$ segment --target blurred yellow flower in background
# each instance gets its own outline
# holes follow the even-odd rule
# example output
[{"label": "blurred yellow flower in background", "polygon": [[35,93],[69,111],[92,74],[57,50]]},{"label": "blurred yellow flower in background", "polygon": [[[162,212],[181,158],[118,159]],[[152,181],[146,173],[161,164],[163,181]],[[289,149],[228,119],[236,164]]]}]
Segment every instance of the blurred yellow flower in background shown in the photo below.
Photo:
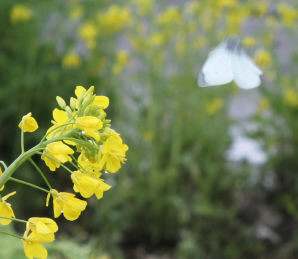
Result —
[{"label": "blurred yellow flower in background", "polygon": [[217,4],[219,8],[232,8],[236,7],[238,3],[237,4],[237,0],[218,0]]},{"label": "blurred yellow flower in background", "polygon": [[295,108],[298,107],[298,93],[295,89],[288,87],[285,90],[284,96],[283,98],[286,103],[290,106],[295,107]]},{"label": "blurred yellow flower in background", "polygon": [[164,35],[160,33],[157,32],[157,33],[152,34],[148,39],[148,45],[154,47],[158,47],[162,45],[163,43],[164,45],[165,40]]},{"label": "blurred yellow flower in background", "polygon": [[176,24],[180,22],[181,18],[180,10],[177,7],[171,6],[164,12],[158,15],[157,20],[158,24],[163,25],[171,25]]},{"label": "blurred yellow flower in background", "polygon": [[71,19],[78,19],[82,17],[83,13],[83,9],[80,7],[75,7],[71,9],[69,15]]},{"label": "blurred yellow flower in background", "polygon": [[266,98],[262,98],[259,102],[258,106],[258,110],[259,112],[263,112],[269,109],[270,105],[269,100]]},{"label": "blurred yellow flower in background", "polygon": [[66,68],[75,68],[79,67],[81,63],[81,59],[79,55],[77,53],[71,52],[73,53],[69,53],[64,56],[62,60],[62,66]]},{"label": "blurred yellow flower in background", "polygon": [[263,67],[266,67],[270,65],[271,63],[272,65],[272,56],[269,52],[264,50],[261,50],[257,52],[254,58],[257,64],[258,64]]},{"label": "blurred yellow flower in background", "polygon": [[256,44],[256,40],[252,37],[246,37],[242,40],[242,44],[246,47],[251,47],[255,45]]},{"label": "blurred yellow flower in background", "polygon": [[298,18],[298,10],[292,6],[290,6],[284,3],[280,3],[277,9],[278,11],[281,16],[282,20],[286,25],[291,26],[292,26],[297,22]]},{"label": "blurred yellow flower in background", "polygon": [[98,30],[94,23],[90,21],[88,21],[79,27],[79,35],[86,43],[88,48],[91,49],[95,47],[95,38],[96,38],[98,34]]},{"label": "blurred yellow flower in background", "polygon": [[127,65],[128,65],[129,61],[129,55],[127,51],[125,50],[121,50],[117,52],[116,61],[116,62],[113,67],[113,73],[116,74],[120,74]]},{"label": "blurred yellow flower in background", "polygon": [[109,34],[113,34],[124,28],[126,26],[131,24],[132,22],[132,16],[130,8],[126,7],[127,8],[123,8],[117,5],[113,5],[109,7],[109,8],[106,12],[102,12],[98,13],[97,18],[98,24],[100,28],[101,32],[102,30],[106,33]]},{"label": "blurred yellow flower in background", "polygon": [[137,6],[138,14],[141,15],[146,15],[151,12],[153,7],[154,1],[155,0],[133,0],[133,4],[134,2]]},{"label": "blurred yellow flower in background", "polygon": [[13,24],[21,22],[24,22],[30,20],[32,16],[32,12],[31,9],[24,5],[20,4],[15,4],[17,5],[14,5],[10,13],[10,19]]},{"label": "blurred yellow flower in background", "polygon": [[213,115],[217,113],[223,106],[223,100],[219,98],[217,98],[209,102],[206,106],[206,110],[208,115]]}]

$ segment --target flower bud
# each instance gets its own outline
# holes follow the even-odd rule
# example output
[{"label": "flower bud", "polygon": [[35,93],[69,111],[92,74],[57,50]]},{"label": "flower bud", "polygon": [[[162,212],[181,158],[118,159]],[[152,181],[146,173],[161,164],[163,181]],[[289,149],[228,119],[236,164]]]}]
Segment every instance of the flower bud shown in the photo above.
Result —
[{"label": "flower bud", "polygon": [[70,106],[72,110],[75,110],[76,106],[76,104],[77,100],[73,97],[71,97],[70,100]]},{"label": "flower bud", "polygon": [[64,100],[64,99],[59,96],[56,96],[56,100],[60,108],[65,109],[66,105],[66,104]]},{"label": "flower bud", "polygon": [[72,113],[72,111],[70,107],[68,105],[67,107],[66,105],[65,110],[70,118],[73,116]]}]

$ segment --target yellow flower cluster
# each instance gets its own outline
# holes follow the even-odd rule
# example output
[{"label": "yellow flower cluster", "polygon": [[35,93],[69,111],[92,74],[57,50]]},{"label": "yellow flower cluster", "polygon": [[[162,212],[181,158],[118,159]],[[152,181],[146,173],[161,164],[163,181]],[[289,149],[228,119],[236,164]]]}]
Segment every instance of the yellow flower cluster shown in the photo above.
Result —
[{"label": "yellow flower cluster", "polygon": [[[54,109],[52,125],[48,130],[46,138],[52,143],[47,144],[43,153],[42,158],[51,171],[54,171],[66,162],[77,161],[72,158],[75,153],[73,146],[78,151],[77,170],[70,175],[74,185],[74,191],[80,193],[84,198],[88,198],[95,194],[98,200],[103,197],[103,192],[110,189],[101,177],[101,171],[104,170],[109,173],[114,173],[119,170],[121,166],[126,160],[125,156],[128,146],[122,143],[120,135],[110,128],[110,120],[106,120],[106,114],[104,110],[109,106],[109,99],[104,96],[97,96],[93,94],[94,87],[90,87],[87,91],[83,86],[77,86],[75,92],[76,98],[71,98],[70,106],[67,106],[65,102],[60,96],[56,98],[61,109]],[[76,198],[74,194],[59,192],[52,189],[47,198],[47,205],[48,207],[50,195],[53,197],[54,216],[59,217],[62,211],[65,218],[69,220],[74,220],[78,218],[81,213],[86,207],[86,202]]]},{"label": "yellow flower cluster", "polygon": [[[40,154],[42,159],[51,171],[55,171],[61,166],[70,173],[70,179],[73,184],[73,190],[78,193],[84,198],[89,198],[94,195],[100,200],[105,192],[111,188],[102,177],[102,172],[109,173],[116,173],[126,161],[126,153],[129,147],[123,143],[119,134],[110,127],[110,120],[106,119],[105,109],[109,107],[109,97],[94,95],[94,89],[92,85],[88,90],[81,86],[77,86],[75,90],[75,97],[71,97],[69,106],[60,96],[56,98],[59,108],[54,108],[52,124],[39,144],[25,152],[23,144],[24,132],[33,132],[38,129],[38,125],[31,113],[26,114],[18,125],[22,130],[22,153],[8,168],[2,160],[1,162],[5,168],[4,174],[0,168],[1,192],[4,188],[4,185],[8,179],[36,188],[47,193],[46,206],[49,206],[50,197],[53,202],[54,217],[58,218],[61,214],[68,220],[72,221],[77,219],[86,208],[87,201],[77,198],[75,194],[67,192],[60,192],[52,187],[39,167],[31,160],[35,167],[43,177],[49,188],[48,190],[27,182],[11,177],[15,169],[14,165],[18,165],[35,154]],[[23,237],[15,236],[22,239],[25,256],[30,259],[47,257],[47,249],[41,244],[54,241],[58,227],[53,219],[33,217],[27,221],[16,218],[13,210],[7,199],[17,192],[12,192],[4,196],[0,196],[0,225],[7,225],[14,221],[26,223],[26,228]],[[126,63],[126,57],[120,57],[119,63]],[[68,168],[66,162],[70,162],[75,169]]]},{"label": "yellow flower cluster", "polygon": [[30,20],[32,16],[32,12],[31,11],[27,6],[21,4],[17,4],[15,5],[14,5],[10,13],[10,19],[13,24],[21,22],[24,22]]}]

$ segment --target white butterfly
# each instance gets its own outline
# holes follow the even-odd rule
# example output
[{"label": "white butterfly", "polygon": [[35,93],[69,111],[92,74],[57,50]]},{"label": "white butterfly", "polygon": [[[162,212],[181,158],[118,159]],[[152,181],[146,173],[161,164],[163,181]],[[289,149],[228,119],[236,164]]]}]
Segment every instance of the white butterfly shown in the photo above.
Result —
[{"label": "white butterfly", "polygon": [[245,89],[249,89],[254,88],[259,86],[261,82],[260,76],[264,73],[257,67],[246,53],[244,49],[241,47],[239,39],[235,37],[230,37],[222,42],[210,53],[208,58],[204,64],[200,73],[198,77],[198,85],[202,87],[221,85],[229,83],[234,80],[235,83],[241,88]]}]

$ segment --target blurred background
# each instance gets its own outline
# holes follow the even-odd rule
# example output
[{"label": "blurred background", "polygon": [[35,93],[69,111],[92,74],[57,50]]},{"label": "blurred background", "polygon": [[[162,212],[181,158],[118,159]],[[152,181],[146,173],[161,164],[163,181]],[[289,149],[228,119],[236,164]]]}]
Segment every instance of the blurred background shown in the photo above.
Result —
[{"label": "blurred background", "polygon": [[[298,259],[298,102],[297,67],[298,62],[297,43],[297,1],[251,0],[178,0],[174,1],[140,0],[115,1],[109,0],[28,1],[0,0],[0,159],[10,164],[20,152],[20,131],[17,125],[23,115],[31,111],[41,127],[35,134],[26,134],[26,147],[32,146],[43,136],[49,126],[57,94],[68,100],[72,96],[76,85],[95,86],[97,95],[108,95],[111,104],[107,112],[112,121],[112,127],[118,131],[130,148],[126,165],[116,174],[106,176],[106,181],[113,186],[101,200],[89,199],[88,206],[76,222],[68,222],[63,218],[57,219],[60,230],[56,242],[48,245],[49,257],[59,259],[88,258],[93,259],[132,258],[169,259],[173,258],[234,259],[262,258],[267,259]],[[252,90],[240,90],[233,84],[219,87],[201,88],[197,86],[197,75],[209,52],[230,34],[239,35],[246,50],[264,72],[262,86]],[[45,207],[44,193],[11,183],[6,185],[5,192],[16,190],[18,194],[10,199],[17,217],[26,219],[32,216],[52,216],[52,209]],[[9,237],[0,235],[0,258],[24,258],[21,242]],[[72,192],[72,185],[67,173],[63,169],[52,174],[37,157],[33,158],[47,174],[49,181],[59,190]],[[16,172],[15,177],[44,186],[44,182],[29,163],[24,165]],[[10,230],[21,233],[25,230],[22,224],[14,223]]]}]

